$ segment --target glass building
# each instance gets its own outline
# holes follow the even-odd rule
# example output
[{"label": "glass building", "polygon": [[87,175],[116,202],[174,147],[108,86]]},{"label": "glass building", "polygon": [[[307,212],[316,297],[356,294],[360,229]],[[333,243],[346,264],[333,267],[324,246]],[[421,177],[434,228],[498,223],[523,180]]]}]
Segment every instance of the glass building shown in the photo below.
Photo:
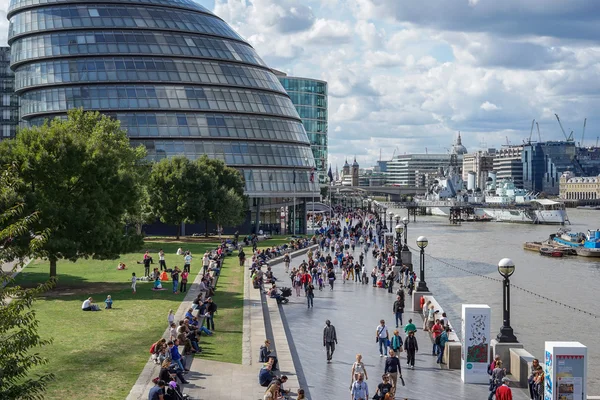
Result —
[{"label": "glass building", "polygon": [[301,118],[310,142],[315,162],[318,179],[321,184],[326,184],[330,181],[327,176],[328,146],[328,111],[327,82],[313,79],[293,77],[288,76],[282,72],[274,70],[284,88],[287,92],[296,108]]},{"label": "glass building", "polygon": [[245,192],[251,198],[252,220],[257,225],[280,224],[280,210],[296,201],[298,233],[303,230],[305,202],[319,191],[318,182],[311,182],[311,172],[315,165],[309,141],[297,111],[278,79],[248,43],[220,18],[192,0],[123,0],[119,1],[63,0],[11,0],[8,15],[10,23],[8,40],[11,47],[11,67],[15,74],[15,89],[20,98],[20,115],[25,125],[39,125],[47,118],[64,117],[68,109],[80,107],[103,112],[120,120],[133,145],[143,144],[153,160],[181,154],[193,159],[205,154],[240,170],[245,180]]},{"label": "glass building", "polygon": [[18,114],[18,97],[14,91],[15,79],[14,74],[10,68],[10,47],[0,47],[0,94],[1,98],[0,109],[0,140],[15,137],[19,119]]}]

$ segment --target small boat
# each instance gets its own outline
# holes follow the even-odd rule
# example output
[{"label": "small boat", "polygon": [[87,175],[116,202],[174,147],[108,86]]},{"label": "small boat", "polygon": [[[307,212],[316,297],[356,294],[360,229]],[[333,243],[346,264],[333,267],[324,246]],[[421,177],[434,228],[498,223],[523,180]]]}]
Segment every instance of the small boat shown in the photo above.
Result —
[{"label": "small boat", "polygon": [[600,257],[600,228],[595,230],[589,230],[585,236],[585,241],[583,246],[575,248],[577,255],[585,257]]},{"label": "small boat", "polygon": [[525,242],[523,246],[524,249],[527,250],[539,252],[540,250],[544,245],[542,242]]},{"label": "small boat", "polygon": [[581,247],[575,249],[576,253],[578,256],[589,257],[600,257],[600,249],[594,248],[589,248]]},{"label": "small boat", "polygon": [[549,247],[541,247],[539,251],[540,255],[544,256],[553,257],[561,257],[563,256],[563,252],[559,250]]}]

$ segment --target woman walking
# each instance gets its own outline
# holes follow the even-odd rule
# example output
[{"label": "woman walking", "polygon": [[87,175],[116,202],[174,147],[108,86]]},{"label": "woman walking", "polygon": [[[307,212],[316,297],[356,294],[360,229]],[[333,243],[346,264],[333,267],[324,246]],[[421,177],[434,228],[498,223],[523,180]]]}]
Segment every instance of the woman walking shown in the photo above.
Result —
[{"label": "woman walking", "polygon": [[414,331],[409,331],[404,343],[404,348],[407,354],[407,365],[409,365],[409,368],[414,369],[415,357],[416,352],[418,352],[418,345],[416,337],[414,335]]},{"label": "woman walking", "polygon": [[503,364],[501,360],[497,360],[495,363],[495,367],[492,373],[491,381],[489,389],[490,393],[487,400],[492,400],[495,394],[497,388],[502,385],[502,380],[506,375],[506,370],[507,369],[503,368]]},{"label": "woman walking", "polygon": [[358,374],[364,374],[365,380],[368,380],[368,377],[364,363],[362,361],[362,355],[357,353],[356,357],[356,361],[353,363],[351,375],[351,379],[350,390],[354,381],[358,380]]},{"label": "woman walking", "polygon": [[330,291],[333,291],[334,287],[334,282],[336,278],[335,276],[335,272],[334,271],[330,269],[328,273],[328,279],[330,287]]}]

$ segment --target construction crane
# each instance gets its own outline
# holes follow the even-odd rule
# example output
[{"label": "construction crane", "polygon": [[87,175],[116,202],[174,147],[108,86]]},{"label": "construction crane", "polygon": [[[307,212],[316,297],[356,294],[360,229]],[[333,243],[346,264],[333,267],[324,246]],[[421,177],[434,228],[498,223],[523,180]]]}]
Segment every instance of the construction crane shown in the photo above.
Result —
[{"label": "construction crane", "polygon": [[532,122],[530,133],[528,141],[528,143],[531,143],[532,136],[535,122],[535,119],[533,119]]},{"label": "construction crane", "polygon": [[586,126],[587,118],[585,118],[584,121],[582,133],[582,137],[580,145],[582,147],[584,147],[584,138]]},{"label": "construction crane", "polygon": [[536,121],[537,130],[540,143],[541,142],[542,142],[541,134],[540,133],[539,125]]},{"label": "construction crane", "polygon": [[508,136],[506,136],[506,145],[509,146],[510,146],[510,142],[509,141]]},{"label": "construction crane", "polygon": [[555,115],[556,117],[563,134],[565,138],[568,142],[571,141],[573,141],[573,132],[568,136],[567,136],[565,131],[560,120],[558,115],[555,112]]}]

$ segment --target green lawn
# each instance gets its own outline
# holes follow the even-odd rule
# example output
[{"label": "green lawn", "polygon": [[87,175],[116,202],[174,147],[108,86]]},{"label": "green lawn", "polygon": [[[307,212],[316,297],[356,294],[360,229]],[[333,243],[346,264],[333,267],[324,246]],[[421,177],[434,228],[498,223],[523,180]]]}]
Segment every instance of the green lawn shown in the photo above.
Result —
[{"label": "green lawn", "polygon": [[[40,334],[45,338],[53,338],[54,342],[39,351],[49,359],[49,364],[38,369],[55,372],[56,377],[45,395],[44,399],[122,399],[126,397],[148,359],[148,350],[151,344],[161,337],[166,327],[168,309],[178,309],[184,294],[175,295],[169,290],[158,292],[150,291],[151,283],[138,282],[136,295],[132,294],[130,288],[131,272],[141,277],[145,269],[135,261],[142,259],[143,252],[123,255],[120,260],[105,261],[81,260],[76,263],[65,261],[57,263],[58,281],[57,288],[35,302],[33,307],[40,322]],[[215,320],[217,333],[201,344],[204,349],[202,357],[241,364],[243,303],[243,269],[237,265],[237,256],[227,258],[214,299],[219,308]],[[145,243],[155,260],[154,266],[158,267],[158,249],[163,248],[166,254],[167,266],[183,265],[183,258],[175,254],[178,247],[191,250],[195,257],[191,264],[194,277],[201,267],[201,257],[206,249],[215,247],[214,243],[185,243],[173,242],[163,243],[154,241]],[[49,267],[46,261],[34,261],[17,276],[17,284],[29,286],[47,280]],[[104,308],[103,301],[109,293],[114,300],[113,309],[99,312],[81,312],[81,302],[90,295]],[[118,261],[126,262],[128,269],[124,271],[116,271]]]}]

